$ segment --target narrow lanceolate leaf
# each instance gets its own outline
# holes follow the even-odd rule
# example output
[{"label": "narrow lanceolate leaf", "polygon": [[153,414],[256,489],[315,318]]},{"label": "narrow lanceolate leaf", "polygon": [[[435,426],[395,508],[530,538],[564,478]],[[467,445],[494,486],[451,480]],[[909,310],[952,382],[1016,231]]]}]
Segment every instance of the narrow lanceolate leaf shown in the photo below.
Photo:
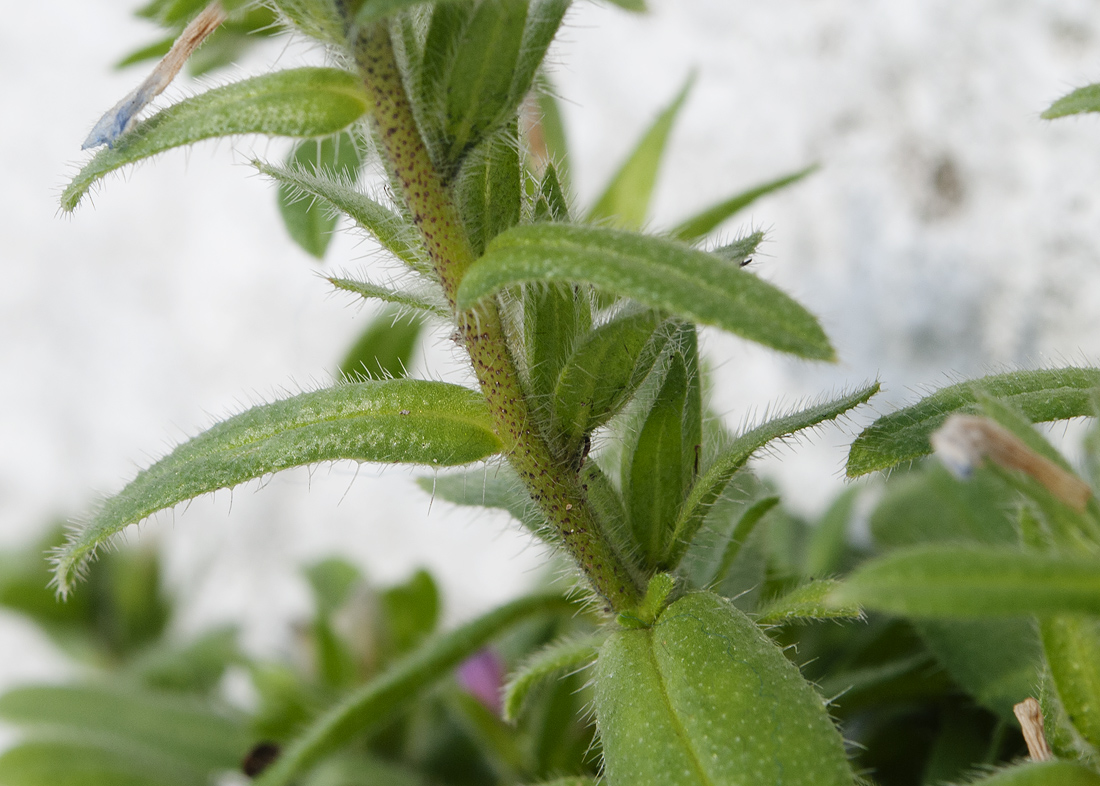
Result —
[{"label": "narrow lanceolate leaf", "polygon": [[368,282],[344,278],[335,277],[328,279],[336,288],[356,294],[367,299],[375,299],[424,312],[447,319],[452,316],[444,303],[416,293],[392,289]]},{"label": "narrow lanceolate leaf", "polygon": [[325,204],[348,215],[359,227],[367,231],[388,251],[415,270],[427,272],[429,267],[420,250],[415,227],[407,220],[384,205],[359,192],[347,181],[323,175],[298,167],[281,167],[254,160],[253,165],[262,173],[277,181],[282,186]]},{"label": "narrow lanceolate leaf", "polygon": [[693,74],[685,83],[670,105],[660,114],[616,173],[603,193],[592,207],[587,217],[588,222],[609,221],[615,226],[625,229],[637,230],[644,226],[659,169],[673,124],[686,99],[694,80]]},{"label": "narrow lanceolate leaf", "polygon": [[732,216],[760,198],[794,183],[815,172],[819,168],[816,164],[768,182],[760,184],[726,199],[685,220],[670,231],[672,237],[685,242],[692,242],[703,238]]},{"label": "narrow lanceolate leaf", "polygon": [[425,491],[438,498],[457,505],[482,507],[503,510],[509,513],[532,533],[542,539],[551,540],[551,527],[524,487],[522,481],[506,463],[501,465],[467,470],[460,474],[437,475],[417,479],[417,483]]},{"label": "narrow lanceolate leaf", "polygon": [[488,242],[499,233],[513,226],[519,221],[521,209],[521,172],[516,124],[513,120],[503,130],[476,147],[463,162],[454,187],[455,200],[467,229],[474,255],[480,256]]},{"label": "narrow lanceolate leaf", "polygon": [[56,580],[62,593],[70,589],[74,571],[100,544],[125,527],[186,500],[291,467],[341,459],[440,466],[457,465],[476,461],[499,451],[502,446],[492,430],[489,412],[480,394],[455,385],[420,380],[392,380],[341,385],[253,408],[221,423],[183,445],[139,475],[117,495],[107,500],[99,511],[73,537],[57,556]]},{"label": "narrow lanceolate leaf", "polygon": [[544,680],[563,672],[579,670],[595,661],[601,637],[596,635],[559,641],[547,646],[531,656],[510,675],[505,689],[503,703],[503,715],[506,721],[514,721],[518,716],[528,695],[534,687]]},{"label": "narrow lanceolate leaf", "polygon": [[686,500],[678,518],[673,537],[673,549],[669,556],[668,567],[673,567],[679,562],[702,523],[708,510],[720,496],[735,474],[755,452],[770,442],[835,419],[868,400],[879,391],[880,385],[876,382],[838,399],[813,406],[801,411],[769,421],[739,436],[703,473],[696,482]]},{"label": "narrow lanceolate leaf", "polygon": [[930,546],[901,549],[866,564],[852,574],[832,596],[832,601],[841,604],[858,603],[868,608],[914,616],[957,618],[981,616],[1000,616],[1076,614],[1100,614],[1100,562],[1084,558],[1023,551],[1005,547],[955,546]]},{"label": "narrow lanceolate leaf", "polygon": [[489,246],[485,255],[470,267],[457,292],[458,308],[465,309],[504,288],[527,282],[587,283],[605,292],[634,299],[646,305],[725,329],[770,347],[811,359],[832,360],[835,353],[816,319],[793,299],[754,275],[722,263],[713,256],[672,241],[603,228],[545,223],[515,227],[497,237]]},{"label": "narrow lanceolate leaf", "polygon": [[860,608],[857,604],[832,605],[825,600],[840,585],[837,580],[821,579],[812,581],[769,603],[760,610],[757,620],[759,624],[777,624],[818,619],[857,618],[862,616]]},{"label": "narrow lanceolate leaf", "polygon": [[592,308],[588,292],[581,288],[570,286],[532,286],[523,293],[524,346],[529,382],[533,400],[539,409],[549,410],[560,374],[577,342],[578,337],[590,332],[592,321]]},{"label": "narrow lanceolate leaf", "polygon": [[387,379],[406,376],[424,324],[420,316],[402,317],[398,309],[390,308],[382,311],[362,333],[341,363],[340,372],[342,380]]},{"label": "narrow lanceolate leaf", "polygon": [[346,45],[347,36],[344,22],[337,7],[336,0],[273,0],[273,4],[282,15],[307,36],[340,46]]},{"label": "narrow lanceolate leaf", "polygon": [[1033,423],[1093,415],[1093,397],[1100,384],[1100,368],[1063,368],[994,375],[946,387],[910,406],[880,418],[861,433],[852,444],[847,465],[847,476],[855,477],[921,457],[931,452],[930,437],[954,411],[973,415],[979,411],[978,392],[1001,399],[1020,411]]},{"label": "narrow lanceolate leaf", "polygon": [[1042,641],[1051,677],[1062,705],[1075,729],[1095,750],[1100,750],[1100,621],[1096,617],[1074,616],[1060,616],[1043,620],[1040,627]]},{"label": "narrow lanceolate leaf", "polygon": [[983,778],[969,782],[968,786],[1100,786],[1100,775],[1083,765],[1075,762],[1054,760],[1043,762],[1029,762],[1005,768]]},{"label": "narrow lanceolate leaf", "polygon": [[1089,112],[1100,112],[1100,84],[1093,84],[1078,89],[1054,102],[1047,110],[1042,113],[1041,117],[1045,119],[1054,119],[1070,115]]},{"label": "narrow lanceolate leaf", "polygon": [[121,136],[113,147],[100,150],[72,181],[62,194],[61,203],[64,211],[72,211],[92,185],[112,171],[173,148],[187,145],[209,138],[246,134],[260,134],[301,138],[329,136],[343,130],[359,119],[367,109],[366,96],[356,75],[339,69],[311,67],[271,73],[214,89],[164,109]]},{"label": "narrow lanceolate leaf", "polygon": [[0,718],[29,732],[50,732],[75,742],[128,745],[155,753],[164,759],[201,770],[210,771],[235,767],[247,749],[249,736],[242,719],[215,711],[206,703],[181,696],[103,685],[51,685],[18,688],[0,696]]},{"label": "narrow lanceolate leaf", "polygon": [[818,695],[776,645],[751,621],[727,602],[710,593],[694,593],[681,598],[666,609],[653,627],[615,631],[598,654],[594,704],[604,752],[604,775],[609,786],[740,786],[747,783],[792,786],[851,786],[853,780],[841,738]]},{"label": "narrow lanceolate leaf", "polygon": [[[291,238],[305,251],[318,259],[323,259],[337,221],[333,211],[327,204],[318,204],[298,187],[285,183],[280,185],[278,196],[279,209]],[[358,176],[361,158],[356,142],[350,134],[345,133],[322,140],[307,140],[298,144],[290,155],[287,166],[313,173],[320,178],[333,178],[343,182],[353,182]]]},{"label": "narrow lanceolate leaf", "polygon": [[570,613],[576,608],[559,595],[542,594],[524,597],[503,606],[455,630],[433,639],[348,696],[313,722],[299,737],[289,744],[277,761],[254,782],[259,786],[286,786],[300,773],[324,756],[345,744],[357,735],[377,727],[426,689],[447,675],[449,671],[481,648],[491,639],[517,623],[542,614],[559,612]]},{"label": "narrow lanceolate leaf", "polygon": [[150,751],[123,744],[106,745],[57,739],[31,739],[7,750],[0,757],[0,782],[7,786],[208,786],[216,773],[188,766]]}]

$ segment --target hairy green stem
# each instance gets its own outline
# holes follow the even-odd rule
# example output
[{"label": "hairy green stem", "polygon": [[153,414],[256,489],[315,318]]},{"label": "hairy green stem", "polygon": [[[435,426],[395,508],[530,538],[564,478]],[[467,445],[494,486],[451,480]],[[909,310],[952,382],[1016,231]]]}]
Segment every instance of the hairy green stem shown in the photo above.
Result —
[{"label": "hairy green stem", "polygon": [[[617,611],[634,606],[641,596],[638,586],[626,563],[600,530],[575,467],[555,458],[533,420],[505,336],[497,303],[489,301],[456,316],[459,332],[493,416],[495,429],[504,446],[506,456],[551,524],[565,549],[573,556],[596,591]],[[396,191],[404,198],[448,299],[453,309],[458,285],[474,258],[470,242],[454,203],[421,138],[397,65],[387,27],[379,23],[361,31],[355,43],[355,54],[371,105],[369,111]]]}]

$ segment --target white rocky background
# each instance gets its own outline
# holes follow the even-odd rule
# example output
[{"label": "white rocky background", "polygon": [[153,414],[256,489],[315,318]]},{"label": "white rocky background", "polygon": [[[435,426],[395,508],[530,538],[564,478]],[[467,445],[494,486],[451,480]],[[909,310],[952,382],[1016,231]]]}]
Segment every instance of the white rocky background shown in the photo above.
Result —
[{"label": "white rocky background", "polygon": [[[1045,123],[1038,113],[1070,88],[1100,80],[1100,5],[1088,0],[654,0],[646,17],[579,0],[552,55],[554,80],[564,99],[579,197],[590,202],[643,128],[696,68],[699,78],[672,137],[652,224],[662,227],[741,188],[819,161],[823,169],[803,183],[757,204],[729,228],[765,228],[770,238],[754,267],[818,313],[841,355],[833,367],[794,361],[709,331],[704,345],[716,371],[716,403],[732,424],[879,376],[887,389],[874,406],[882,413],[949,379],[1006,369],[1100,358],[1100,123],[1093,116]],[[260,139],[201,144],[113,178],[70,218],[57,215],[59,189],[84,158],[78,147],[93,122],[144,76],[144,68],[112,71],[118,56],[158,37],[158,31],[129,15],[137,0],[55,0],[49,3],[10,3],[0,29],[1,169],[0,209],[0,549],[30,543],[53,519],[77,515],[179,441],[248,404],[325,383],[373,311],[331,291],[318,271],[361,270],[376,262],[370,243],[345,233],[320,267],[287,240],[274,205],[273,188],[246,165],[254,153],[281,159],[285,146]],[[184,637],[215,622],[237,621],[251,649],[272,653],[287,645],[287,623],[310,609],[298,565],[337,552],[354,560],[377,582],[393,582],[426,565],[445,586],[448,620],[463,619],[539,580],[544,555],[501,514],[473,516],[431,499],[412,484],[415,473],[338,464],[279,476],[197,501],[128,533],[128,542],[157,543],[167,561],[167,582],[186,599],[175,633]],[[812,515],[842,487],[844,448],[868,412],[757,464],[785,489],[792,508]],[[30,625],[0,612],[0,686],[65,674],[70,667]],[[237,74],[320,61],[324,54],[307,44],[281,41],[259,47]],[[455,370],[446,340],[428,340],[416,370],[437,376]],[[182,77],[160,101],[161,105],[205,86]]]}]

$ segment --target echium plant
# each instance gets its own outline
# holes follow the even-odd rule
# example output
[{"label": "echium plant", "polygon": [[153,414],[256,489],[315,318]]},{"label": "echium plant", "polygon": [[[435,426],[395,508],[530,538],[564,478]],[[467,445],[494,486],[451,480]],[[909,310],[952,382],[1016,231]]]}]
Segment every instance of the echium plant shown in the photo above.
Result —
[{"label": "echium plant", "polygon": [[[850,494],[804,550],[773,545],[765,562],[754,535],[777,501],[745,468],[752,455],[772,442],[841,416],[876,394],[876,383],[731,435],[707,409],[696,328],[707,324],[799,358],[830,362],[835,352],[813,315],[746,267],[760,233],[723,246],[707,240],[720,224],[754,198],[800,178],[806,170],[735,196],[661,234],[641,233],[661,151],[686,90],[663,112],[596,203],[582,215],[569,197],[567,167],[542,61],[567,11],[569,0],[271,0],[269,5],[154,2],[145,11],[180,35],[148,56],[171,48],[154,75],[97,123],[87,145],[103,145],[65,191],[62,206],[71,211],[99,178],[125,165],[202,139],[255,133],[303,139],[286,165],[255,162],[281,188],[281,206],[294,239],[321,256],[334,211],[345,214],[409,269],[411,284],[403,289],[333,278],[336,286],[448,325],[470,364],[479,389],[400,377],[400,358],[416,336],[371,329],[335,386],[249,409],[178,447],[105,502],[56,554],[55,586],[67,595],[89,559],[118,531],[185,500],[292,467],[342,459],[447,467],[497,461],[474,500],[446,475],[431,481],[437,494],[453,501],[506,508],[576,567],[577,584],[600,623],[534,652],[508,680],[503,713],[514,719],[545,680],[587,667],[601,759],[567,758],[570,769],[515,766],[497,780],[636,786],[725,784],[850,785],[859,779],[827,702],[780,645],[795,642],[838,669],[813,678],[840,685],[846,666],[868,666],[861,685],[868,695],[958,697],[957,684],[983,702],[981,679],[973,679],[974,637],[941,635],[947,673],[933,693],[896,692],[896,686],[927,688],[917,668],[883,671],[882,649],[798,632],[792,620],[859,618],[860,605],[913,617],[1039,614],[1045,662],[1012,703],[1041,687],[1059,761],[1011,766],[985,778],[988,784],[1093,784],[1100,733],[1100,637],[1092,615],[1100,611],[1100,511],[1089,490],[1029,427],[1033,422],[1095,413],[1100,371],[1076,369],[1011,374],[956,386],[870,426],[852,447],[849,475],[885,469],[930,453],[932,434],[964,471],[981,464],[1027,502],[994,543],[938,545],[919,527],[897,542],[921,544],[866,564],[844,583],[833,580],[866,556],[844,543]],[[553,593],[522,597],[450,633],[414,642],[379,674],[347,690],[273,746],[253,748],[249,770],[265,786],[304,782],[367,783],[353,773],[326,782],[319,774],[347,745],[379,732],[487,641],[527,620],[577,606]],[[137,121],[137,115],[210,32],[224,38],[227,58],[245,39],[216,32],[226,17],[242,31],[278,19],[328,47],[334,66],[283,70],[213,89]],[[369,159],[382,162],[392,201],[372,198],[357,187],[358,172]],[[520,761],[507,734],[485,719],[477,722],[505,761]],[[884,656],[911,655],[927,666],[927,652],[911,636]],[[1003,762],[1016,748],[987,742],[987,763]],[[845,731],[871,728],[875,718],[862,716]],[[318,595],[336,579],[320,573]],[[320,626],[336,602],[320,605]],[[991,492],[976,507],[1004,500]]]}]

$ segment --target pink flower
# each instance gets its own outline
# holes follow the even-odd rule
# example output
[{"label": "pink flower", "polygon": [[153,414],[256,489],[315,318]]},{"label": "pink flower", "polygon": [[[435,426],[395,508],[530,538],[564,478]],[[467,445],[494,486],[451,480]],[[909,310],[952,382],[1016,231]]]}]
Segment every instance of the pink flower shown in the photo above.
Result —
[{"label": "pink flower", "polygon": [[456,676],[461,686],[495,714],[500,715],[502,710],[502,692],[504,681],[504,663],[496,653],[489,649],[484,649],[462,663],[457,669]]}]

